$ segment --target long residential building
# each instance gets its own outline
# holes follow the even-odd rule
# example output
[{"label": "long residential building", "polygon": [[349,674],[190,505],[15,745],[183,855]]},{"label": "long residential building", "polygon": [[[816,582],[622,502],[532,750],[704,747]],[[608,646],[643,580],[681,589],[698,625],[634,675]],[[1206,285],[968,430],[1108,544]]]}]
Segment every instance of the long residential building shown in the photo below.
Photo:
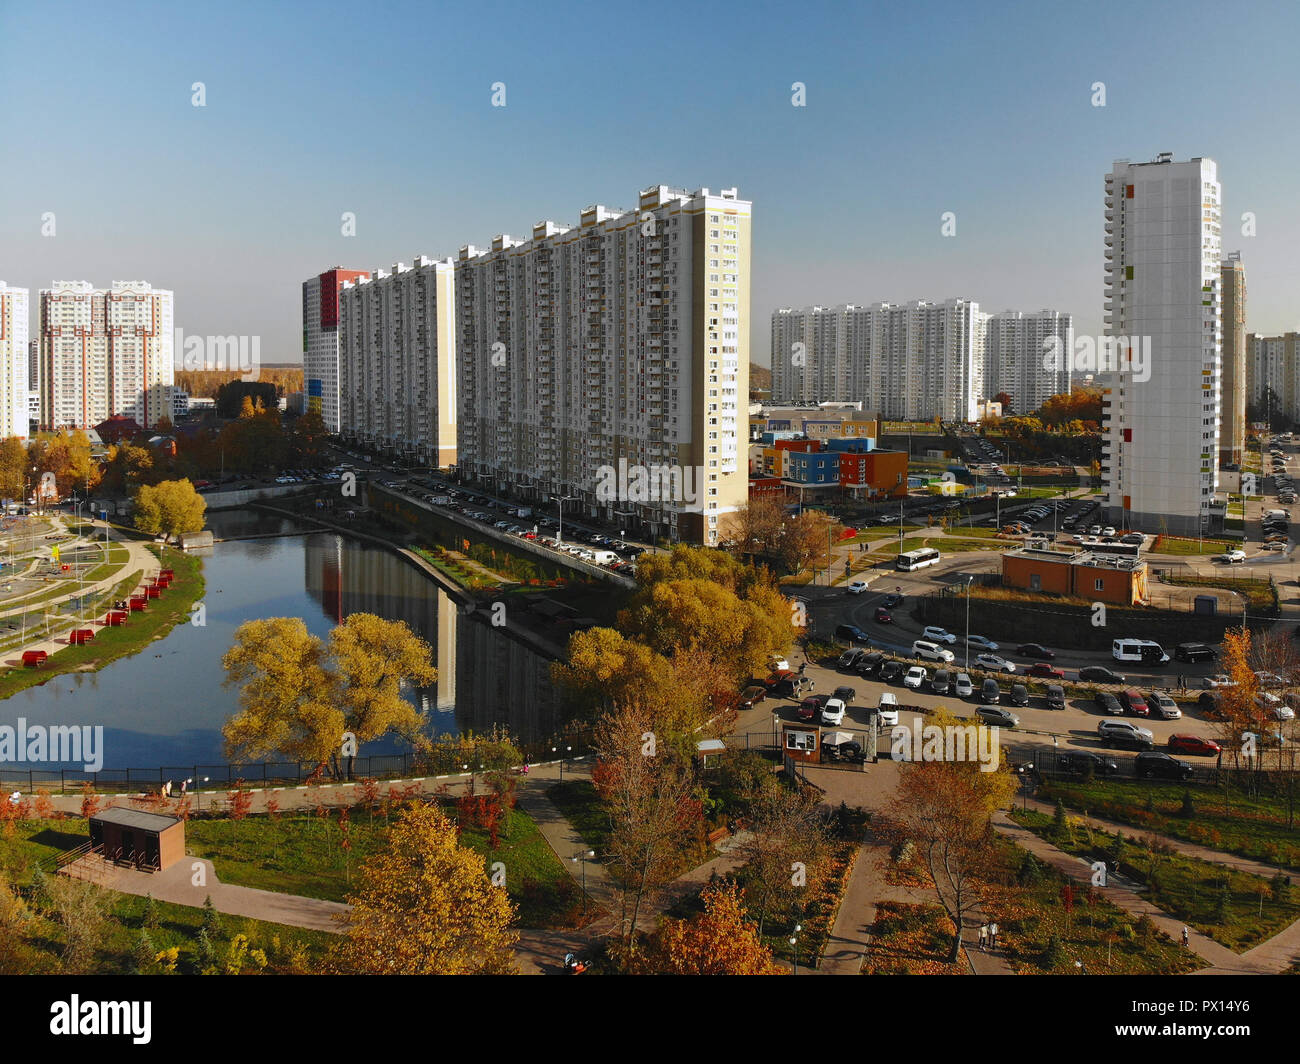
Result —
[{"label": "long residential building", "polygon": [[1204,157],[1176,163],[1167,152],[1148,164],[1117,160],[1105,180],[1105,329],[1116,362],[1100,378],[1103,388],[1103,478],[1106,517],[1109,523],[1191,536],[1213,529],[1221,429],[1222,307],[1221,189],[1215,161]]},{"label": "long residential building", "polygon": [[29,290],[10,286],[0,280],[0,439],[14,436],[26,438],[29,433],[28,413],[29,405]]},{"label": "long residential building", "polygon": [[1246,341],[1246,278],[1240,252],[1232,252],[1221,263],[1222,321],[1222,417],[1219,459],[1221,466],[1232,465],[1239,468],[1244,456],[1249,353]]},{"label": "long residential building", "polygon": [[379,448],[405,460],[446,468],[457,464],[456,390],[457,386],[454,279],[454,262],[418,256],[412,266],[397,262],[390,271],[380,270],[343,280],[338,299],[338,431],[344,438]]},{"label": "long residential building", "polygon": [[89,428],[115,414],[126,415],[147,429],[172,413],[170,388],[174,383],[173,292],[154,288],[145,281],[113,281],[109,289],[97,289],[88,281],[54,281],[51,288],[40,290],[39,335],[41,426],[46,429]]},{"label": "long residential building", "polygon": [[603,517],[649,536],[716,545],[747,498],[747,462],[740,452],[747,438],[751,208],[733,189],[688,191],[660,185],[642,191],[635,211],[588,206],[576,226],[540,222],[526,241],[498,235],[487,249],[463,246],[456,264],[460,468],[464,474],[547,506]]},{"label": "long residential building", "polygon": [[1012,413],[1028,414],[1038,409],[1052,396],[1069,393],[1071,386],[1071,372],[1074,337],[1072,317],[1054,310],[1045,309],[1037,312],[1006,311],[988,316],[984,324],[984,396],[992,398],[1004,393],[1010,397]]},{"label": "long residential building", "polygon": [[1252,367],[1252,383],[1254,388],[1249,401],[1267,421],[1279,414],[1293,421],[1300,421],[1300,333],[1289,332],[1276,336],[1247,335],[1246,342],[1249,363]]},{"label": "long residential building", "polygon": [[302,302],[304,389],[307,409],[319,411],[329,433],[340,433],[340,395],[338,322],[339,318],[339,294],[344,284],[368,277],[366,272],[336,266],[302,283]]},{"label": "long residential building", "polygon": [[950,299],[941,303],[922,301],[776,310],[772,317],[772,402],[859,402],[890,420],[976,420],[978,402],[985,390],[984,335],[986,315],[980,313],[978,303],[965,299]]}]

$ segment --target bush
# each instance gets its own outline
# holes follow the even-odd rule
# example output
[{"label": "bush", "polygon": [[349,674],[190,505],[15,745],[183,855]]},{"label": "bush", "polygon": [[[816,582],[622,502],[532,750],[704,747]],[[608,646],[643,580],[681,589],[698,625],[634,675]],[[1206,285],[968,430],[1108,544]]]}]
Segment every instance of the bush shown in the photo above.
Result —
[{"label": "bush", "polygon": [[1051,971],[1060,969],[1068,963],[1068,956],[1058,935],[1054,934],[1049,938],[1047,946],[1040,958],[1039,964],[1046,970]]},{"label": "bush", "polygon": [[1182,799],[1179,816],[1186,818],[1191,818],[1195,816],[1196,810],[1190,790],[1185,790]]},{"label": "bush", "polygon": [[1029,886],[1041,883],[1044,875],[1042,866],[1032,853],[1026,851],[1017,874],[1017,881],[1022,886]]},{"label": "bush", "polygon": [[1283,903],[1289,900],[1291,883],[1290,877],[1280,872],[1273,876],[1270,882],[1272,897],[1275,902]]}]

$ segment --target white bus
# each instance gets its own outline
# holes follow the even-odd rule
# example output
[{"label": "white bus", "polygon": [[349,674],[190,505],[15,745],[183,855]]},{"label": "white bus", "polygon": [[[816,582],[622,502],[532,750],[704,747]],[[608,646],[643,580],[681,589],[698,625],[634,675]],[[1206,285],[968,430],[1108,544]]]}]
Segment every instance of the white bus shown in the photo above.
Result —
[{"label": "white bus", "polygon": [[940,551],[932,548],[923,548],[901,553],[897,559],[897,570],[909,572],[938,563],[941,559]]}]

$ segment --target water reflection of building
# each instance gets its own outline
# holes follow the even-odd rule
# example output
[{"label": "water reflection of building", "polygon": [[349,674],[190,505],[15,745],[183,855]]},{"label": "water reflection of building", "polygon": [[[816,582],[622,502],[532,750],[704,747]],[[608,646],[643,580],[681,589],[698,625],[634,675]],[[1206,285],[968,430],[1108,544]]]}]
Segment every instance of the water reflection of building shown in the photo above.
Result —
[{"label": "water reflection of building", "polygon": [[394,554],[348,542],[341,536],[314,535],[304,538],[307,593],[320,604],[325,615],[336,624],[355,612],[373,613],[386,619],[403,621],[433,648],[433,661],[439,672],[435,686],[416,689],[415,700],[423,711],[451,712],[456,706],[457,657],[455,651],[459,615],[454,602]]},{"label": "water reflection of building", "polygon": [[454,712],[454,721],[434,719],[437,730],[483,733],[500,724],[518,739],[529,741],[550,737],[558,728],[557,701],[550,678],[549,661],[480,617],[461,616],[454,601],[397,555],[333,536],[317,534],[305,537],[306,590],[335,624],[354,613],[369,612],[390,620],[402,620],[432,646],[439,679],[433,687],[417,689],[414,699],[423,711]]}]

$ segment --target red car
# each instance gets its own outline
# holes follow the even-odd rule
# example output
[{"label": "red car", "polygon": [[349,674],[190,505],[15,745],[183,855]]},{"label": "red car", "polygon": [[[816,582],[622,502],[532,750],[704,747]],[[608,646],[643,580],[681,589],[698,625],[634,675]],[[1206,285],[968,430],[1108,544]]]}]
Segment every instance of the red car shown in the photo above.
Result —
[{"label": "red car", "polygon": [[881,606],[875,609],[874,616],[874,620],[879,623],[892,623],[892,617],[888,610]]},{"label": "red car", "polygon": [[1136,690],[1130,689],[1121,692],[1119,698],[1126,711],[1134,716],[1148,717],[1150,712],[1144,696]]},{"label": "red car", "polygon": [[1168,740],[1168,750],[1172,753],[1206,756],[1218,756],[1221,752],[1221,746],[1213,740],[1186,733],[1178,733],[1170,736]]},{"label": "red car", "polygon": [[1043,677],[1055,679],[1064,679],[1064,672],[1059,668],[1050,665],[1044,662],[1040,662],[1033,665],[1028,672],[1028,676]]},{"label": "red car", "polygon": [[819,718],[823,702],[821,696],[814,696],[803,699],[797,707],[797,716],[800,721],[813,721]]}]

